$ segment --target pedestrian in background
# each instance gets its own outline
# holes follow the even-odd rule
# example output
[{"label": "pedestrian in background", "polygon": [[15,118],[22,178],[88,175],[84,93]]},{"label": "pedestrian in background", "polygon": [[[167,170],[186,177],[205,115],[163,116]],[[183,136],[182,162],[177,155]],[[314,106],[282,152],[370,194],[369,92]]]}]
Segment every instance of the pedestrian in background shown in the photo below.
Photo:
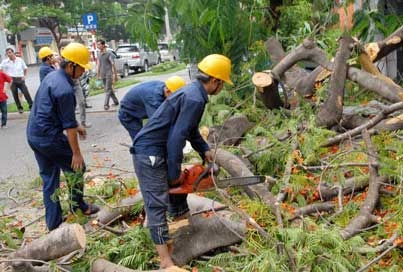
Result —
[{"label": "pedestrian in background", "polygon": [[97,40],[97,46],[100,50],[100,54],[98,57],[98,64],[97,75],[98,79],[102,79],[104,87],[105,94],[104,109],[108,111],[110,107],[109,105],[110,97],[113,101],[113,105],[116,106],[120,104],[114,92],[113,85],[117,80],[117,75],[116,68],[114,62],[114,58],[112,54],[106,50],[106,45],[104,40]]},{"label": "pedestrian in background", "polygon": [[27,87],[25,83],[25,79],[27,72],[27,67],[25,63],[21,58],[16,56],[12,47],[8,47],[6,50],[7,58],[2,61],[0,65],[0,69],[2,70],[12,78],[11,91],[18,110],[22,114],[24,110],[19,98],[18,93],[18,89],[20,89],[24,96],[29,106],[29,109],[31,109],[33,103]]},{"label": "pedestrian in background", "polygon": [[168,191],[170,185],[180,185],[181,164],[183,159],[183,149],[187,139],[203,159],[209,162],[213,162],[213,155],[208,145],[201,136],[198,127],[208,100],[208,95],[216,95],[222,90],[224,81],[232,85],[230,78],[231,70],[231,61],[223,55],[214,54],[205,57],[198,65],[199,71],[194,82],[183,87],[164,101],[151,117],[148,122],[134,138],[133,145],[130,150],[144,202],[147,219],[147,226],[150,230],[151,236],[159,256],[161,269],[172,267],[172,271],[186,271],[175,266],[171,257],[172,250],[169,245],[169,237],[166,212],[176,219],[185,218],[189,213],[187,201],[187,194],[169,195]]},{"label": "pedestrian in background", "polygon": [[12,78],[2,71],[0,69],[0,101],[1,121],[1,128],[7,128],[7,101],[8,97],[5,92],[5,83],[11,84],[12,80]]},{"label": "pedestrian in background", "polygon": [[90,54],[88,48],[78,43],[69,43],[61,53],[63,59],[60,65],[60,69],[47,75],[39,86],[27,125],[27,137],[28,143],[33,151],[39,167],[40,175],[43,181],[43,193],[46,223],[49,230],[57,228],[63,221],[63,215],[59,199],[55,192],[60,186],[60,173],[62,169],[68,181],[70,196],[70,209],[74,212],[79,209],[86,215],[90,215],[99,211],[99,207],[85,202],[83,198],[84,178],[85,165],[78,141],[78,136],[84,140],[86,136],[86,129],[76,122],[75,112],[76,104],[74,90],[74,80],[79,79],[86,69],[90,69],[89,58]]},{"label": "pedestrian in background", "polygon": [[121,123],[129,133],[132,140],[143,126],[143,120],[152,116],[152,115],[167,97],[185,85],[185,81],[182,77],[176,76],[172,76],[164,82],[155,80],[143,83],[132,87],[125,95],[121,101],[118,116]]}]

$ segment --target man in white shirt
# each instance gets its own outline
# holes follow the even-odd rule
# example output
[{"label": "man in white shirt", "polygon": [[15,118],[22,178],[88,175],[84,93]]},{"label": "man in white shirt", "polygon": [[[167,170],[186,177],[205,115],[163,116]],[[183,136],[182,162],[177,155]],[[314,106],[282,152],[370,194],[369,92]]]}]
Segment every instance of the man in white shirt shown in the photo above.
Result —
[{"label": "man in white shirt", "polygon": [[16,56],[13,47],[7,47],[6,52],[7,58],[2,61],[0,65],[0,69],[2,70],[12,78],[11,90],[15,102],[18,109],[19,113],[23,113],[23,107],[21,104],[18,94],[18,89],[20,89],[24,96],[29,106],[29,109],[31,109],[33,103],[27,87],[25,83],[25,79],[27,72],[27,66],[21,58]]}]

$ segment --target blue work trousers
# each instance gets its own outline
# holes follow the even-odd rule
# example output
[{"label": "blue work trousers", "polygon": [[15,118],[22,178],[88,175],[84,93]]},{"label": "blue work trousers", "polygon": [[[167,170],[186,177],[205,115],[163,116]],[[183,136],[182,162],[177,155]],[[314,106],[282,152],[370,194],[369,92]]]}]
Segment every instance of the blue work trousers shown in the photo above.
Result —
[{"label": "blue work trousers", "polygon": [[70,206],[72,210],[81,209],[83,212],[88,210],[88,206],[83,199],[83,192],[84,184],[83,173],[77,173],[71,168],[72,156],[72,151],[70,147],[66,136],[64,136],[48,142],[38,141],[34,141],[28,138],[28,143],[34,152],[39,168],[41,177],[43,181],[43,197],[45,209],[46,224],[49,230],[52,230],[58,227],[63,221],[63,215],[59,199],[54,194],[56,190],[60,187],[60,172],[62,169],[67,179],[70,175],[74,175],[74,186],[69,188]]},{"label": "blue work trousers", "polygon": [[169,189],[167,179],[167,166],[165,158],[156,156],[150,156],[138,154],[133,154],[133,161],[136,175],[138,179],[144,202],[145,209],[148,222],[146,226],[150,229],[151,237],[154,243],[158,245],[165,244],[169,239],[168,228],[166,216],[167,211],[174,217],[182,215],[189,211],[187,200],[187,194],[177,195],[169,195],[168,191]]},{"label": "blue work trousers", "polygon": [[135,118],[125,111],[124,109],[120,108],[118,113],[118,117],[120,122],[127,131],[128,131],[131,138],[133,142],[133,140],[138,132],[141,130],[142,126],[142,120],[140,120],[137,118]]}]

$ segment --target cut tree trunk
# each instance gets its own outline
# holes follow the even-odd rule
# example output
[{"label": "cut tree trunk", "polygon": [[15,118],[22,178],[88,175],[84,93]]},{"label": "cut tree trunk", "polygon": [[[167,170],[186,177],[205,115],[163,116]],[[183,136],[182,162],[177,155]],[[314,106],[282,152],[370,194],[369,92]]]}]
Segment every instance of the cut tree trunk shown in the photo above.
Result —
[{"label": "cut tree trunk", "polygon": [[341,231],[341,235],[344,239],[348,239],[359,233],[364,229],[374,223],[379,223],[379,218],[372,214],[373,211],[378,203],[379,199],[379,191],[382,182],[384,182],[383,178],[378,175],[378,164],[377,155],[372,144],[368,131],[365,128],[362,133],[368,151],[369,167],[369,186],[368,190],[367,195],[361,207],[359,214],[349,222],[349,224]]},{"label": "cut tree trunk", "polygon": [[[274,75],[274,79],[278,81],[282,80],[288,88],[294,90],[299,94],[304,97],[313,95],[312,94],[317,75],[321,72],[322,68],[317,68],[312,73],[294,64],[303,59],[309,60],[309,53],[313,46],[314,45],[312,40],[305,40],[295,51],[291,51],[290,54],[286,55],[279,41],[272,37],[266,41],[265,45],[267,50],[274,65],[275,65],[272,71]],[[306,56],[300,57],[299,55],[302,50]]]},{"label": "cut tree trunk", "polygon": [[365,46],[365,49],[367,53],[370,57],[373,62],[375,62],[379,60],[397,49],[402,47],[403,43],[403,26],[400,27],[386,38],[384,40],[373,43],[370,43]]},{"label": "cut tree trunk", "polygon": [[[76,250],[85,248],[86,242],[86,237],[85,232],[82,226],[78,224],[65,224],[38,239],[33,241],[30,243],[19,249],[12,255],[11,259],[29,259],[47,261],[56,259],[66,255]],[[16,262],[11,265],[18,271],[19,271],[18,267],[28,265],[21,262]]]},{"label": "cut tree trunk", "polygon": [[219,211],[212,216],[206,217],[202,215],[191,216],[189,220],[189,225],[180,228],[172,234],[173,242],[173,252],[172,257],[175,264],[181,266],[187,263],[191,260],[214,249],[232,245],[241,241],[245,235],[246,231],[246,221],[237,220],[234,213],[227,211]]},{"label": "cut tree trunk", "polygon": [[327,98],[324,104],[320,108],[319,112],[317,115],[317,125],[320,126],[329,128],[339,123],[342,117],[343,107],[344,87],[347,75],[348,66],[346,61],[350,58],[353,47],[354,41],[350,36],[344,35],[340,40],[340,47],[335,56],[334,69],[330,79],[330,84]]},{"label": "cut tree trunk", "polygon": [[220,126],[211,127],[209,133],[208,138],[208,142],[213,144],[216,146],[223,144],[224,145],[237,145],[242,138],[246,131],[248,131],[253,125],[247,118],[246,116],[241,115],[239,116],[235,116],[225,120],[224,124]]},{"label": "cut tree trunk", "polygon": [[124,267],[113,263],[104,259],[97,259],[92,263],[90,272],[141,272],[162,272],[165,270],[135,270]]}]

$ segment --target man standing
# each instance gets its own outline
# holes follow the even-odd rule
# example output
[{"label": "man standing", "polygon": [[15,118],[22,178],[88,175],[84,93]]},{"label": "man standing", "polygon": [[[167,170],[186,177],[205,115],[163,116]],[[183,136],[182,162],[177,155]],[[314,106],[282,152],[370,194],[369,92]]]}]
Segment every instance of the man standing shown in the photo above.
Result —
[{"label": "man standing", "polygon": [[77,43],[69,43],[62,52],[62,60],[60,64],[60,69],[47,75],[39,86],[34,104],[29,117],[27,128],[27,140],[35,155],[43,182],[43,194],[45,209],[46,224],[50,231],[56,228],[64,221],[61,206],[55,191],[60,187],[60,169],[64,172],[70,186],[70,206],[72,211],[79,209],[86,215],[98,212],[99,208],[95,205],[86,203],[83,199],[83,195],[85,163],[79,147],[78,136],[84,139],[86,135],[86,129],[77,123],[75,116],[75,107],[74,80],[78,79],[86,69],[90,69],[89,58],[89,51],[84,45]]},{"label": "man standing", "polygon": [[175,267],[170,255],[172,250],[167,245],[169,240],[167,220],[165,215],[167,210],[175,219],[186,216],[189,210],[187,202],[187,195],[168,195],[169,184],[176,185],[180,184],[181,165],[183,158],[183,148],[187,139],[203,159],[209,162],[213,162],[213,155],[208,145],[202,138],[198,130],[198,126],[204,111],[209,95],[216,95],[222,90],[224,81],[232,85],[230,78],[231,68],[231,60],[222,55],[214,54],[205,57],[198,65],[199,71],[195,81],[176,92],[164,101],[141,131],[135,136],[131,150],[134,166],[144,201],[145,208],[148,221],[147,225],[159,256],[161,269]]},{"label": "man standing", "polygon": [[98,79],[102,79],[104,87],[105,94],[104,109],[109,111],[109,101],[111,97],[115,106],[119,105],[119,102],[115,94],[113,89],[113,85],[117,80],[117,75],[115,66],[114,62],[114,58],[112,54],[106,50],[105,40],[97,40],[97,46],[100,50],[100,54],[98,60],[98,66],[97,73]]},{"label": "man standing", "polygon": [[143,126],[143,119],[150,118],[152,115],[167,97],[185,85],[185,80],[178,76],[172,76],[164,82],[155,80],[143,83],[135,86],[128,91],[121,101],[118,117],[121,123],[129,133],[132,140]]},{"label": "man standing", "polygon": [[24,96],[29,106],[29,109],[31,109],[33,103],[27,87],[25,83],[25,79],[27,72],[27,67],[25,63],[21,58],[16,56],[12,47],[7,47],[6,52],[7,58],[2,61],[0,65],[0,69],[10,76],[13,80],[11,85],[11,89],[13,96],[15,102],[18,109],[19,113],[23,113],[23,107],[21,104],[18,94],[18,89],[20,89]]}]

